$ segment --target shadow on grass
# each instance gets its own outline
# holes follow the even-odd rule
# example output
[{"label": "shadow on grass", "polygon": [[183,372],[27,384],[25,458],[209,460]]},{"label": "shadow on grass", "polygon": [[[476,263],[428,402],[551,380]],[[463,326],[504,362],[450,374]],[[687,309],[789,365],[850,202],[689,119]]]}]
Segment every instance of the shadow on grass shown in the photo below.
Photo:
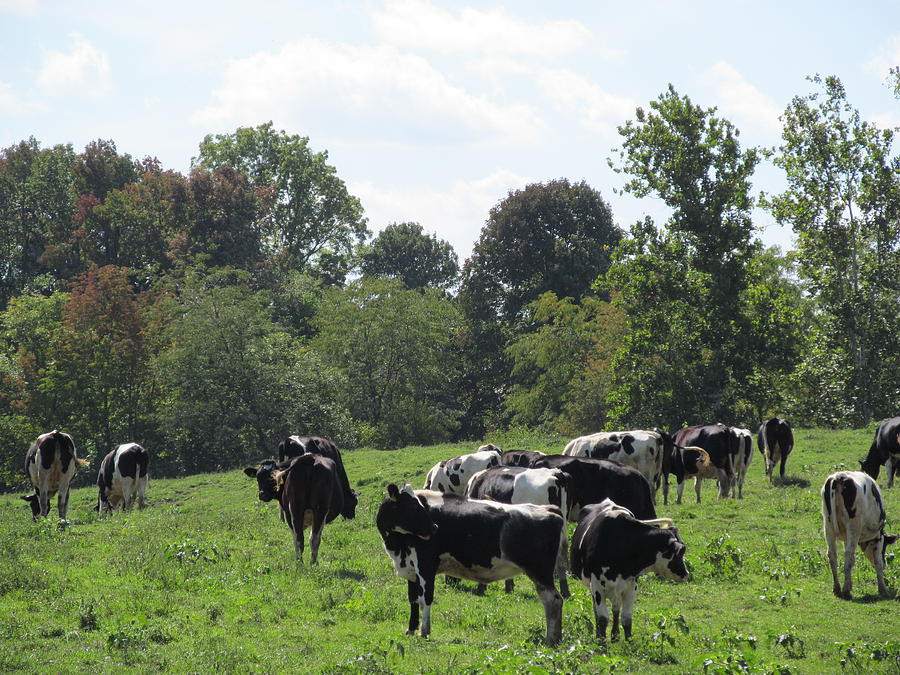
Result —
[{"label": "shadow on grass", "polygon": [[345,569],[338,569],[333,572],[333,574],[336,578],[343,579],[350,579],[357,582],[365,580],[367,577],[365,574]]},{"label": "shadow on grass", "polygon": [[775,476],[772,481],[772,485],[775,487],[795,487],[808,488],[811,484],[809,480],[805,478],[793,476],[783,476],[785,477]]}]

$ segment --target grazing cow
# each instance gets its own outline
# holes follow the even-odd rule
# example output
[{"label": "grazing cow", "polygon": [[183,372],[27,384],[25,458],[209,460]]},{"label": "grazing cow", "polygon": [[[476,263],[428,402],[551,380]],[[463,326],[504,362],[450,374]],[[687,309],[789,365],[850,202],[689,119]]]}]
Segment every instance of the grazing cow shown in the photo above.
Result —
[{"label": "grazing cow", "polygon": [[742,491],[745,478],[749,465],[752,459],[752,433],[747,429],[732,427],[731,432],[736,435],[738,442],[738,451],[734,458],[735,462],[734,469],[734,481],[732,485],[732,489],[731,496],[742,499]]},{"label": "grazing cow", "polygon": [[793,447],[794,441],[791,426],[787,420],[780,418],[772,418],[764,422],[759,428],[757,440],[759,450],[765,458],[765,474],[771,481],[773,477],[773,470],[776,463],[780,462],[780,476],[784,479],[786,459]]},{"label": "grazing cow", "polygon": [[632,467],[606,460],[573,457],[562,455],[548,455],[534,462],[532,468],[553,468],[560,469],[570,475],[568,520],[575,522],[581,509],[589,504],[599,503],[608,498],[628,508],[640,518],[656,518],[652,495],[652,487],[641,473]]},{"label": "grazing cow", "polygon": [[339,482],[343,494],[345,518],[352,519],[355,515],[355,511],[358,501],[358,493],[351,488],[347,474],[345,470],[340,452],[334,443],[329,439],[317,436],[301,436],[293,435],[279,443],[279,464],[293,457],[305,454],[313,454],[329,458],[335,463]]},{"label": "grazing cow", "polygon": [[345,503],[336,465],[332,459],[315,454],[303,454],[278,465],[272,460],[263,461],[258,468],[248,467],[243,470],[247,476],[256,478],[261,501],[268,502],[274,499],[278,501],[285,520],[293,535],[297,560],[301,562],[304,548],[304,530],[311,526],[310,546],[311,550],[311,564],[316,566],[319,546],[324,525],[331,522],[340,514],[347,518],[352,518],[355,505],[349,505]]},{"label": "grazing cow", "polygon": [[34,494],[20,497],[30,504],[33,518],[46,517],[49,513],[51,497],[58,493],[57,503],[60,520],[66,520],[70,483],[79,468],[88,465],[89,461],[78,458],[73,438],[68,434],[54,430],[39,436],[27,451],[25,459],[25,471],[35,490]]},{"label": "grazing cow", "polygon": [[[674,435],[674,443],[679,446],[686,447],[698,447],[706,450],[716,471],[719,487],[718,493],[720,498],[728,498],[734,478],[734,457],[737,453],[738,447],[737,438],[731,432],[730,428],[721,424],[709,424],[679,429]],[[702,481],[702,477],[699,473],[696,479],[699,485]]]},{"label": "grazing cow", "polygon": [[434,490],[444,493],[464,494],[469,480],[473,475],[479,471],[499,465],[501,453],[497,446],[491,446],[491,448],[460,456],[440,462],[431,468],[427,474],[424,489],[429,490]]},{"label": "grazing cow", "polygon": [[97,509],[101,514],[112,510],[121,503],[123,510],[129,510],[137,497],[139,510],[145,507],[145,495],[148,479],[149,452],[137,443],[120,444],[116,450],[109,452],[102,461],[98,474],[97,483],[99,490]]},{"label": "grazing cow", "polygon": [[[568,514],[568,484],[570,480],[569,475],[557,469],[532,469],[515,466],[499,466],[477,472],[469,481],[465,497],[473,499],[488,499],[509,504],[521,504],[526,503],[558,506],[563,514]],[[563,538],[556,571],[560,582],[560,592],[565,599],[570,596],[566,577],[567,561],[567,550],[565,537]],[[513,581],[509,578],[506,582],[507,593],[513,590]]]},{"label": "grazing cow", "polygon": [[[883,597],[888,596],[884,578],[885,548],[896,541],[899,535],[888,535],[884,534],[885,514],[879,489],[873,478],[861,471],[842,471],[830,475],[826,480],[821,491],[824,532],[828,548],[828,557],[833,579],[833,592],[838,597],[850,599],[852,587],[852,572],[855,561],[855,549],[858,544],[875,569],[879,594]],[[838,581],[836,542],[839,538],[844,541],[844,583],[842,589]]]},{"label": "grazing cow", "polygon": [[504,466],[518,466],[528,468],[536,461],[547,454],[539,451],[519,450],[503,451],[500,458],[500,464]]},{"label": "grazing cow", "polygon": [[895,473],[900,473],[900,417],[896,417],[880,423],[876,430],[874,439],[866,459],[861,462],[862,470],[874,479],[878,478],[881,465],[885,464],[887,472],[887,487],[892,487]]},{"label": "grazing cow", "polygon": [[571,570],[591,592],[596,623],[596,638],[605,642],[609,616],[606,601],[612,605],[613,623],[611,634],[613,641],[618,638],[620,609],[625,638],[629,639],[632,634],[632,617],[638,577],[650,572],[655,572],[662,577],[679,582],[687,580],[688,574],[684,560],[685,547],[675,527],[664,529],[658,525],[672,525],[669,519],[639,520],[628,510],[607,499],[603,503],[586,506],[580,513],[571,548]]},{"label": "grazing cow", "polygon": [[434,596],[435,576],[441,573],[486,584],[524,573],[532,580],[545,611],[547,644],[554,645],[561,639],[562,598],[554,585],[553,575],[561,544],[566,534],[565,521],[558,507],[529,504],[513,505],[484,500],[469,500],[459,495],[425,490],[414,491],[408,484],[401,489],[390,483],[387,496],[378,510],[376,524],[398,576],[407,580],[410,614],[407,633],[413,635],[418,627],[421,608],[421,636],[427,637],[431,629],[430,611]]},{"label": "grazing cow", "polygon": [[633,467],[642,473],[654,489],[653,498],[655,504],[655,490],[658,486],[662,468],[664,449],[664,442],[660,434],[655,431],[633,430],[634,431],[601,432],[572,439],[565,447],[563,454],[570,456],[612,460]]}]

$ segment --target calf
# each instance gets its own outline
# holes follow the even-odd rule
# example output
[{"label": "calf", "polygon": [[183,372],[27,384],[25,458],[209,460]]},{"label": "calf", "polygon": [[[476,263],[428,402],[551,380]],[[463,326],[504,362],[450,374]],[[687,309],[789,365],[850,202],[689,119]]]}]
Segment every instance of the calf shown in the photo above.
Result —
[{"label": "calf", "polygon": [[749,465],[752,459],[752,435],[749,429],[731,427],[731,431],[736,436],[738,443],[738,451],[734,458],[735,463],[734,468],[734,481],[732,485],[732,489],[731,496],[742,499],[742,491],[745,478]]},{"label": "calf", "polygon": [[866,459],[860,462],[862,469],[874,479],[878,478],[881,465],[886,465],[887,477],[887,487],[892,487],[895,473],[900,472],[900,417],[896,417],[880,423],[876,430],[874,439]]},{"label": "calf", "polygon": [[285,462],[291,458],[305,454],[313,454],[329,458],[335,463],[338,481],[343,495],[344,505],[343,509],[344,517],[350,519],[355,518],[355,509],[358,503],[358,493],[351,488],[341,455],[335,444],[330,439],[317,436],[301,436],[293,435],[279,443],[278,449],[279,463]]},{"label": "calf", "polygon": [[[718,481],[718,493],[720,498],[728,498],[734,478],[734,457],[737,453],[738,447],[737,439],[731,432],[730,427],[720,424],[710,424],[683,428],[674,433],[674,443],[679,446],[686,447],[700,447],[708,453],[711,463],[715,468]],[[698,473],[698,483],[703,481]]]},{"label": "calf", "polygon": [[523,573],[532,580],[545,611],[546,642],[554,646],[561,639],[562,598],[554,586],[553,574],[565,531],[565,521],[558,507],[527,504],[512,505],[480,500],[468,500],[459,495],[423,490],[415,491],[407,484],[402,490],[390,483],[387,496],[378,510],[376,524],[398,576],[407,580],[410,614],[407,633],[412,635],[419,626],[419,617],[421,609],[421,635],[426,638],[431,631],[430,613],[434,595],[435,576],[440,573],[487,584]]},{"label": "calf", "polygon": [[568,520],[575,521],[581,509],[589,504],[599,503],[608,498],[625,506],[641,518],[656,518],[652,495],[652,488],[644,476],[634,468],[615,462],[606,460],[572,457],[561,455],[547,455],[534,463],[532,468],[559,468],[571,477],[568,494],[569,504]]},{"label": "calf", "polygon": [[772,481],[774,465],[780,462],[780,477],[784,479],[786,459],[793,447],[794,441],[791,426],[787,420],[779,418],[770,418],[759,427],[757,439],[759,451],[763,454],[765,461],[765,474]]},{"label": "calf", "polygon": [[484,469],[499,465],[501,453],[497,446],[491,446],[490,449],[483,450],[449,459],[438,463],[430,469],[426,477],[424,489],[433,490],[444,493],[464,494],[469,480],[476,473]]},{"label": "calf", "polygon": [[[826,480],[821,491],[824,532],[828,549],[828,557],[833,579],[833,592],[838,597],[850,599],[852,588],[852,572],[855,561],[855,549],[858,544],[875,569],[879,594],[883,597],[888,596],[884,578],[885,556],[886,547],[898,540],[898,535],[888,535],[884,534],[885,514],[879,489],[873,478],[862,472],[854,471],[842,471],[830,475]],[[838,580],[836,543],[838,539],[844,540],[844,582],[842,590]]]},{"label": "calf", "polygon": [[77,452],[72,437],[65,433],[54,430],[39,436],[27,451],[25,459],[25,471],[35,490],[34,494],[20,497],[30,504],[33,518],[48,516],[51,498],[58,493],[57,503],[59,518],[66,521],[70,484],[79,467],[88,466],[88,461],[77,457]]},{"label": "calf", "polygon": [[99,494],[97,509],[101,514],[112,510],[121,503],[123,510],[129,510],[137,497],[139,510],[145,507],[145,495],[148,479],[149,452],[137,443],[120,444],[116,450],[109,452],[102,460],[97,479]]},{"label": "calf", "polygon": [[[674,446],[671,457],[671,464],[672,472],[676,475],[677,487],[677,503],[681,505],[684,486],[688,479],[694,478],[694,485],[697,504],[701,503],[702,479],[717,479],[720,471],[712,464],[709,454],[703,448]],[[663,481],[664,493],[664,503],[667,503],[668,487],[668,474],[666,474]]]},{"label": "calf", "polygon": [[654,489],[653,498],[655,504],[655,489],[658,485],[662,469],[664,445],[661,435],[654,431],[634,430],[635,431],[601,432],[572,439],[566,446],[562,454],[570,456],[612,460],[633,467],[642,473]]},{"label": "calf", "polygon": [[[570,478],[566,473],[557,469],[531,469],[514,466],[499,466],[477,472],[469,481],[466,496],[473,499],[488,499],[509,504],[521,504],[526,503],[558,506],[563,514],[568,513],[568,485]],[[567,557],[566,539],[563,537],[556,570],[561,593],[564,598],[570,596],[566,577]],[[512,592],[514,582],[509,578],[506,582],[506,592]],[[478,589],[483,592],[483,586]]]},{"label": "calf", "polygon": [[316,565],[321,536],[325,524],[333,521],[339,514],[352,519],[354,506],[345,503],[335,462],[329,458],[311,454],[303,454],[278,465],[274,460],[263,461],[258,468],[248,467],[243,470],[247,476],[257,478],[259,500],[266,502],[277,500],[293,537],[297,560],[301,562],[304,548],[304,531],[308,526],[312,528],[310,540],[311,564]]},{"label": "calf", "polygon": [[664,529],[658,525],[672,525],[669,519],[643,521],[638,519],[628,510],[608,500],[601,503],[588,506],[581,511],[572,541],[571,554],[571,570],[591,592],[596,624],[596,637],[604,642],[610,615],[605,602],[610,601],[613,615],[612,640],[618,639],[620,609],[625,638],[632,636],[632,617],[638,577],[650,572],[655,572],[664,578],[679,582],[687,580],[688,574],[684,561],[685,546],[674,527]]}]

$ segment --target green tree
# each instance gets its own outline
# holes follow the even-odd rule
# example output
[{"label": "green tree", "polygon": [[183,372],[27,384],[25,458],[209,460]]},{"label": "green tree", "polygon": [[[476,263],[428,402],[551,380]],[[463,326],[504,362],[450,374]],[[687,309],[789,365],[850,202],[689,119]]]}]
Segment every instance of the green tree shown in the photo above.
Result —
[{"label": "green tree", "polygon": [[457,366],[451,344],[459,324],[459,315],[453,304],[436,289],[428,289],[423,292],[407,290],[398,280],[376,279],[361,279],[349,285],[345,290],[333,289],[322,306],[316,320],[320,332],[311,344],[344,375],[345,399],[355,419],[364,423],[371,429],[371,441],[380,447],[398,447],[408,443],[425,444],[447,440],[456,428],[459,413],[452,395]]},{"label": "green tree", "polygon": [[361,268],[364,276],[393,278],[401,280],[408,289],[429,287],[448,288],[456,282],[459,269],[457,257],[451,244],[432,235],[425,234],[420,224],[407,222],[390,224],[376,236],[369,249],[362,256]]},{"label": "green tree", "polygon": [[[818,331],[827,337],[834,354],[846,354],[848,370],[843,407],[853,410],[843,423],[862,425],[872,419],[895,414],[900,401],[900,314],[897,310],[900,288],[900,161],[890,155],[894,131],[882,130],[863,120],[847,100],[844,88],[838,77],[810,78],[818,91],[794,98],[783,114],[782,142],[774,161],[785,172],[788,188],[766,201],[778,222],[792,226],[797,237],[799,272],[820,309]],[[812,363],[803,369],[807,377],[817,370],[826,378],[832,368],[811,368]],[[816,357],[821,364],[831,361]]]},{"label": "green tree", "polygon": [[536,330],[521,335],[507,350],[513,362],[512,376],[514,383],[505,402],[515,424],[531,427],[545,427],[568,435],[602,429],[607,419],[605,399],[609,389],[609,369],[611,359],[621,341],[624,325],[624,314],[616,306],[592,296],[585,296],[579,304],[570,298],[558,299],[554,293],[546,293],[527,307]]},{"label": "green tree", "polygon": [[[624,189],[638,197],[657,196],[672,210],[663,234],[648,220],[633,227],[631,241],[621,252],[610,278],[611,288],[620,290],[629,316],[629,338],[616,361],[620,388],[615,397],[622,422],[636,423],[636,415],[647,416],[647,397],[660,397],[653,409],[666,412],[665,421],[675,425],[687,420],[710,420],[733,415],[735,384],[743,381],[751,367],[738,348],[740,336],[747,328],[740,301],[747,284],[745,267],[752,254],[750,179],[760,156],[756,149],[742,149],[738,141],[739,132],[730,122],[715,115],[715,108],[703,109],[670,87],[645,110],[639,107],[634,118],[618,129],[623,141],[615,171],[630,175]],[[638,365],[647,381],[633,381],[628,373]],[[672,303],[671,307],[658,308],[659,301]]]},{"label": "green tree", "polygon": [[486,427],[505,424],[502,402],[506,394],[511,365],[505,351],[520,331],[527,330],[528,317],[525,307],[545,292],[553,292],[559,297],[570,297],[577,301],[590,290],[593,283],[608,267],[612,252],[622,235],[613,222],[611,211],[599,192],[584,182],[574,183],[561,179],[528,185],[524,189],[512,192],[492,209],[472,254],[463,267],[459,299],[466,321],[461,346],[465,361],[459,396],[466,406],[461,433],[467,437],[481,437]]},{"label": "green tree", "polygon": [[186,471],[209,471],[272,455],[278,441],[291,433],[313,433],[329,436],[340,444],[353,443],[353,430],[346,410],[339,405],[335,391],[341,388],[341,375],[321,362],[317,355],[304,348],[271,319],[271,297],[268,292],[251,290],[247,273],[224,269],[209,273],[191,269],[178,284],[177,291],[164,304],[162,345],[153,363],[156,379],[165,394],[158,411],[158,420],[172,447],[171,468]]},{"label": "green tree", "polygon": [[312,152],[308,138],[274,131],[271,121],[254,128],[244,127],[231,134],[206,136],[200,145],[199,156],[193,160],[194,167],[214,170],[221,167],[231,167],[246,174],[254,187],[270,192],[272,211],[269,239],[276,261],[288,268],[303,268],[324,261],[327,269],[333,270],[334,262],[329,256],[335,255],[345,260],[350,259],[355,245],[361,243],[368,234],[362,209],[358,199],[349,194],[344,183],[337,175],[335,168],[327,163],[327,152]]}]

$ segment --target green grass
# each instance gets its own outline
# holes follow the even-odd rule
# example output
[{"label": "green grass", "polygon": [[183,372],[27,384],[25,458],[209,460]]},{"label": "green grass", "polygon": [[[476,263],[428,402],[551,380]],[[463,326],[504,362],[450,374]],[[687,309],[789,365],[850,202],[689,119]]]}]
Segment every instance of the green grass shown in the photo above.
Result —
[{"label": "green grass", "polygon": [[[238,471],[150,482],[147,510],[99,519],[93,510],[95,489],[74,490],[70,506],[71,526],[61,530],[53,519],[35,523],[16,495],[0,495],[0,672],[125,672],[496,673],[594,672],[713,673],[779,673],[900,672],[898,599],[877,600],[872,566],[858,555],[852,603],[833,598],[821,530],[818,492],[826,475],[839,468],[855,468],[870,443],[871,431],[836,432],[798,431],[796,448],[788,461],[789,480],[773,488],[765,481],[760,454],[754,454],[742,501],[715,499],[713,481],[706,481],[703,504],[696,506],[691,485],[683,505],[658,506],[659,515],[673,516],[687,545],[693,581],[678,585],[647,577],[640,582],[632,640],[601,647],[593,641],[593,616],[588,592],[578,583],[564,608],[563,643],[553,651],[542,646],[543,612],[528,581],[520,577],[515,593],[506,596],[498,583],[483,597],[438,583],[429,640],[404,635],[408,608],[405,585],[395,574],[372,522],[387,483],[408,481],[419,487],[433,462],[474,448],[476,444],[344,453],[348,474],[362,496],[355,521],[338,520],[325,528],[318,568],[297,565],[287,527],[279,521],[276,506],[258,503],[254,482]],[[890,531],[900,531],[900,487],[884,492]],[[891,559],[886,577],[893,593],[900,589],[900,563]],[[533,438],[526,445],[557,451],[563,446]]]}]

